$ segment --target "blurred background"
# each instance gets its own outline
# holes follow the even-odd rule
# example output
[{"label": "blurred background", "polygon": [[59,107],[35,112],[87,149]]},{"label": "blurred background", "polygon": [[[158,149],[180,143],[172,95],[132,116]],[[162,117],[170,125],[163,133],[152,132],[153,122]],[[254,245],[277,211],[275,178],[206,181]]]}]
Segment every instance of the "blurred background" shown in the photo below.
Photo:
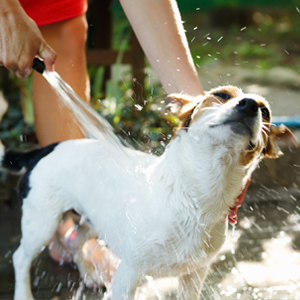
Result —
[{"label": "blurred background", "polygon": [[[223,84],[237,85],[247,92],[258,93],[266,97],[270,103],[276,124],[284,123],[289,126],[300,141],[300,59],[300,0],[213,0],[209,1],[177,0],[195,64],[205,91]],[[299,223],[300,201],[300,150],[283,146],[284,156],[277,160],[265,160],[255,173],[243,206],[239,209],[238,222],[235,228],[230,227],[228,240],[212,267],[204,287],[203,294],[204,299],[300,299],[300,228]],[[91,82],[91,105],[112,124],[118,134],[136,148],[161,155],[179,121],[174,117],[164,115],[164,90],[146,59],[118,2],[109,0],[92,0],[88,11],[89,31],[87,50],[88,69]],[[9,148],[28,149],[37,146],[33,125],[34,119],[31,98],[31,77],[21,81],[1,67],[0,72],[0,86],[9,102],[9,110],[0,124],[0,138]],[[19,177],[0,172],[0,234],[0,299],[8,299],[12,294],[14,281],[11,263],[11,255],[18,245],[20,237],[19,220],[21,207],[14,190]],[[68,299],[73,296],[79,283],[75,267],[57,266],[45,254],[36,260],[33,270],[36,293],[44,299]],[[167,299],[174,299],[176,279],[165,279],[156,282],[156,286]],[[161,299],[153,289],[145,286],[146,299]],[[92,299],[98,292],[85,291],[87,299]]]}]

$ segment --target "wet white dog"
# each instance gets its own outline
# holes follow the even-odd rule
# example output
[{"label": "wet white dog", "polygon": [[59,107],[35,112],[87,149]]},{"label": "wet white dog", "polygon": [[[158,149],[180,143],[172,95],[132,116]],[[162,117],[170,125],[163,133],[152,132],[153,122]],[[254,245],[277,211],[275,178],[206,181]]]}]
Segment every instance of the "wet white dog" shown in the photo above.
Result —
[{"label": "wet white dog", "polygon": [[108,246],[121,260],[112,283],[112,296],[114,300],[134,299],[136,290],[145,275],[156,277],[179,276],[178,299],[197,300],[210,262],[225,241],[229,213],[254,169],[263,157],[277,157],[280,151],[277,144],[279,138],[296,144],[295,138],[287,128],[271,126],[271,112],[268,104],[262,97],[252,94],[244,94],[240,89],[230,86],[224,86],[210,91],[204,96],[193,98],[180,95],[170,95],[168,109],[182,120],[182,125],[162,156],[158,157],[146,154],[123,147],[110,151],[115,146],[110,144],[110,138],[105,142],[87,139],[66,141],[27,153],[20,153],[0,148],[0,160],[5,168],[18,170],[25,166],[28,170],[20,182],[19,191],[23,201],[22,234],[21,244],[13,256],[16,280],[15,291],[15,300],[33,299],[30,284],[30,268],[32,261],[53,235],[65,211],[72,209],[88,218],[101,239],[104,239]]}]

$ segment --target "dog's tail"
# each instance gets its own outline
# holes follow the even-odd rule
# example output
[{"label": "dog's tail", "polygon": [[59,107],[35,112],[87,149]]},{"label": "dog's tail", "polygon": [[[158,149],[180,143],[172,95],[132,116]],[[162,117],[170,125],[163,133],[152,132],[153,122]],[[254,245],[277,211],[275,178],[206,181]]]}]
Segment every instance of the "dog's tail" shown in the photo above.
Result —
[{"label": "dog's tail", "polygon": [[[23,169],[33,168],[39,160],[48,154],[53,151],[57,144],[53,144],[48,146],[44,148],[36,149],[25,152],[10,150],[7,149],[6,150],[0,139],[0,168],[4,168],[11,171],[15,172],[19,172]],[[2,118],[7,111],[8,105],[3,96],[2,92],[0,90],[0,123]]]}]

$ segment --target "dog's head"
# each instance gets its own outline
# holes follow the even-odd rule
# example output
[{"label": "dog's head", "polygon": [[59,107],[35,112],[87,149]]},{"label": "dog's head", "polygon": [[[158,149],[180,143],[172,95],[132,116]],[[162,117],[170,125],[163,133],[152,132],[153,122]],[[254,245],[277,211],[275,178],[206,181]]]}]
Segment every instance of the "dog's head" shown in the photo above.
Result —
[{"label": "dog's head", "polygon": [[254,94],[244,94],[241,89],[233,86],[225,86],[211,90],[203,96],[197,97],[191,97],[178,94],[172,94],[167,97],[167,109],[181,120],[181,124],[178,130],[190,131],[194,135],[203,136],[202,133],[209,136],[212,144],[217,145],[226,145],[230,148],[234,149],[239,155],[239,160],[241,165],[248,166],[255,158],[264,157],[277,158],[281,153],[279,146],[279,142],[285,142],[297,146],[298,142],[289,129],[283,126],[277,127],[271,124],[271,111],[268,102],[261,96]]}]

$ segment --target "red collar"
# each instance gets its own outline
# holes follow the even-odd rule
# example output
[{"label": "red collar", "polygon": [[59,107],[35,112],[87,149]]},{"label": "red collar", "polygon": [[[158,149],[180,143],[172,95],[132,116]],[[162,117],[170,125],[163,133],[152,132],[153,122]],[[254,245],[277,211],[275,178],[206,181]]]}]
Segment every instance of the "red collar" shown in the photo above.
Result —
[{"label": "red collar", "polygon": [[237,199],[234,206],[230,208],[228,216],[229,223],[232,225],[236,224],[237,222],[237,211],[240,206],[241,206],[251,181],[252,180],[248,179],[243,189]]}]

